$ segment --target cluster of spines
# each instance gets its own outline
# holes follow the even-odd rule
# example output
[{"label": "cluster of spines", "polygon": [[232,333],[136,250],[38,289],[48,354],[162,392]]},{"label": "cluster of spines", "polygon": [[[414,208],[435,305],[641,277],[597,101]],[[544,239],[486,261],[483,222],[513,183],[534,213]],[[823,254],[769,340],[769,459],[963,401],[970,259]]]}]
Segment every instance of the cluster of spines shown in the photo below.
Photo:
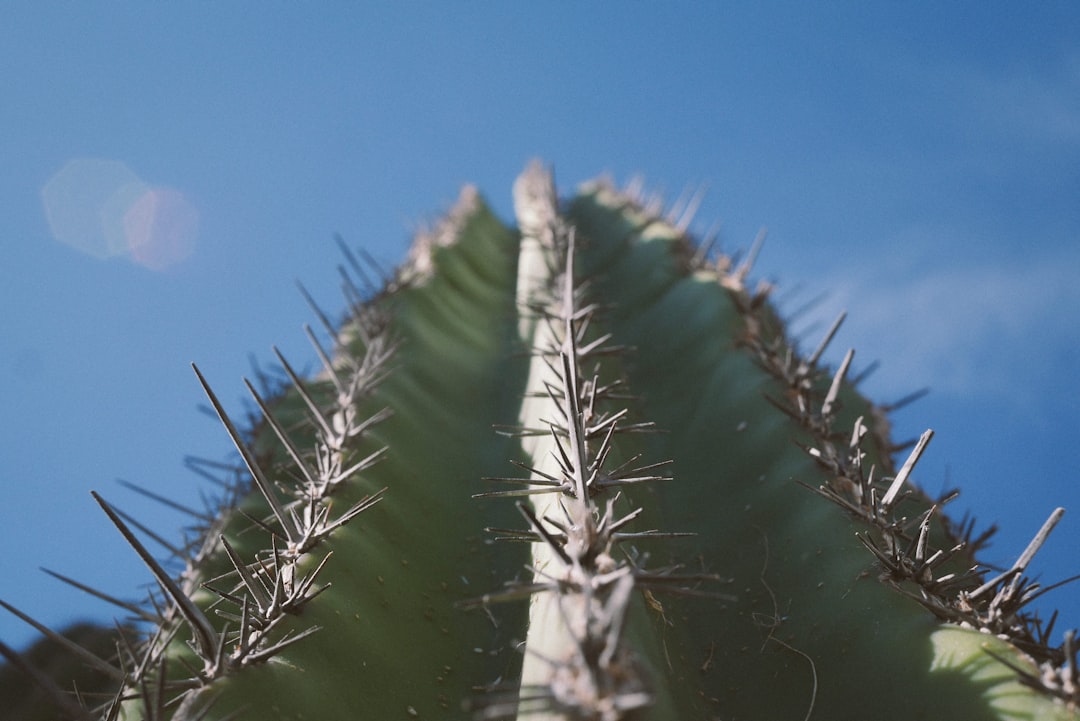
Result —
[{"label": "cluster of spines", "polygon": [[503,718],[531,712],[554,712],[567,719],[617,721],[654,702],[647,675],[626,641],[624,629],[636,592],[652,590],[719,596],[696,588],[701,582],[721,580],[712,574],[683,574],[678,567],[646,570],[636,552],[618,549],[624,542],[686,535],[652,530],[631,532],[624,529],[643,512],[640,507],[621,514],[617,509],[624,488],[637,484],[673,480],[662,471],[671,461],[641,465],[636,455],[616,465],[610,461],[614,438],[619,434],[652,431],[652,423],[627,423],[628,409],[607,410],[612,402],[627,401],[620,379],[604,381],[599,358],[619,353],[608,335],[594,335],[592,327],[600,308],[585,301],[586,287],[574,281],[575,230],[564,226],[557,213],[549,174],[534,166],[519,183],[516,200],[523,233],[539,241],[547,261],[549,282],[534,288],[523,309],[543,327],[534,335],[533,357],[547,366],[543,387],[530,389],[533,398],[544,400],[556,416],[537,419],[543,425],[527,425],[507,431],[517,436],[550,439],[544,456],[521,465],[530,477],[486,479],[522,487],[476,494],[481,497],[529,497],[535,504],[515,501],[528,526],[526,530],[488,529],[500,540],[533,542],[547,551],[535,554],[529,582],[514,582],[477,600],[483,603],[541,595],[554,603],[557,629],[539,629],[537,633],[559,636],[569,642],[560,657],[525,645],[526,658],[548,669],[540,681],[527,678],[508,700],[496,699],[482,709],[485,718]]},{"label": "cluster of spines", "polygon": [[[863,416],[856,419],[849,434],[835,432],[838,392],[850,368],[854,351],[848,351],[832,378],[824,397],[818,392],[820,376],[816,361],[842,320],[842,315],[830,330],[818,351],[806,361],[794,362],[779,340],[768,343],[756,337],[749,341],[762,366],[789,390],[786,400],[773,399],[775,404],[802,425],[815,441],[804,448],[827,473],[829,480],[812,490],[836,504],[869,529],[857,536],[877,560],[881,581],[927,608],[938,620],[994,634],[1027,654],[1040,669],[1039,675],[999,657],[1017,671],[1023,681],[1070,704],[1080,704],[1080,696],[1074,680],[1076,658],[1070,631],[1061,648],[1050,645],[1053,619],[1047,624],[1028,610],[1030,603],[1048,590],[1026,576],[1027,567],[1065,511],[1055,508],[1024,551],[1008,569],[992,574],[975,560],[975,552],[986,542],[988,534],[972,539],[970,524],[962,534],[940,512],[941,507],[958,496],[955,491],[935,500],[928,499],[910,483],[911,474],[934,434],[929,428],[915,441],[905,461],[895,473],[866,464],[866,443],[874,433]],[[900,503],[908,498],[918,499],[920,511],[911,516],[900,513]]]},{"label": "cluster of spines", "polygon": [[[1078,650],[1075,631],[1066,631],[1061,647],[1050,644],[1056,614],[1046,623],[1029,609],[1033,600],[1077,576],[1045,588],[1025,575],[1029,564],[1065,512],[1056,507],[1011,567],[993,572],[974,559],[995,529],[973,537],[974,522],[955,524],[940,513],[941,507],[958,496],[956,490],[932,501],[910,483],[911,473],[934,434],[929,428],[915,442],[891,448],[884,433],[876,432],[877,424],[887,425],[883,415],[925,394],[923,389],[889,406],[874,408],[875,418],[858,417],[849,433],[837,431],[840,390],[845,383],[858,383],[869,371],[854,380],[848,377],[855,351],[849,349],[830,379],[819,362],[847,315],[841,312],[812,354],[803,357],[786,336],[765,302],[772,288],[764,283],[751,293],[744,283],[763,236],[759,235],[746,261],[737,267],[730,258],[708,259],[712,243],[695,244],[683,233],[687,268],[714,271],[721,285],[729,291],[745,322],[744,342],[760,364],[784,388],[784,397],[767,399],[801,426],[814,441],[803,448],[828,475],[829,481],[813,489],[869,528],[857,537],[876,559],[882,582],[924,606],[941,621],[989,633],[1005,640],[1030,657],[1038,673],[1000,656],[998,660],[1013,668],[1025,684],[1080,708],[1080,679],[1077,675]],[[871,440],[891,453],[913,446],[900,470],[867,466],[865,443]],[[691,199],[684,210],[672,209],[666,220],[682,232],[690,225],[687,216],[697,204]],[[658,218],[663,204],[655,198],[648,201],[633,199],[639,211]],[[918,499],[922,510],[911,518],[898,512],[898,505],[907,498]],[[934,531],[946,540],[944,547],[934,543]],[[889,464],[887,455],[879,462]]]},{"label": "cluster of spines", "polygon": [[[311,449],[301,448],[275,416],[272,405],[250,381],[244,380],[262,418],[257,425],[271,430],[289,462],[275,461],[270,471],[251,440],[236,426],[197,367],[193,370],[243,460],[243,470],[226,464],[209,464],[230,474],[230,479],[217,479],[200,460],[187,464],[227,489],[212,512],[194,513],[199,523],[196,539],[179,549],[150,533],[185,565],[175,578],[141,541],[132,528],[146,534],[149,530],[93,492],[94,499],[150,570],[158,586],[145,604],[128,603],[52,571],[55,577],[127,611],[150,632],[118,627],[116,655],[110,661],[96,656],[1,600],[1,605],[114,681],[119,691],[102,701],[75,692],[74,696],[22,662],[14,652],[0,644],[0,651],[44,689],[62,714],[70,719],[115,721],[131,703],[143,719],[173,718],[194,721],[204,718],[214,701],[212,682],[243,667],[263,663],[320,628],[281,629],[324,589],[315,581],[331,555],[320,546],[329,535],[380,500],[385,488],[365,496],[342,513],[332,514],[332,500],[340,489],[382,458],[385,447],[356,458],[362,435],[390,414],[387,408],[362,418],[358,411],[385,376],[395,349],[384,313],[369,301],[374,289],[352,254],[344,247],[346,257],[367,289],[362,291],[342,267],[351,312],[348,338],[343,337],[311,302],[336,347],[328,354],[309,328],[304,328],[322,362],[324,382],[331,392],[304,382],[279,351],[274,349],[291,389],[306,407]],[[256,488],[270,509],[269,517],[246,517],[252,526],[267,533],[266,548],[245,560],[225,536],[226,527],[235,521],[240,499]],[[227,557],[229,571],[215,578],[203,577],[209,556]],[[204,590],[217,598],[205,609],[195,599]],[[126,483],[139,492],[178,508],[173,502]],[[176,638],[188,636],[185,652],[177,653]],[[213,623],[208,613],[223,619]]]}]

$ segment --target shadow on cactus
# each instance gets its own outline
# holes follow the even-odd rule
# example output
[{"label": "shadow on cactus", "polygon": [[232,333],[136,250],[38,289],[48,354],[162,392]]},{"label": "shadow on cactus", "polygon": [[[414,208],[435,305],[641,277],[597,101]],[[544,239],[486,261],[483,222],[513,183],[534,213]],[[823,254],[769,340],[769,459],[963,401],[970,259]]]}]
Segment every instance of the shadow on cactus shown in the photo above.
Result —
[{"label": "shadow on cactus", "polygon": [[203,463],[225,487],[217,512],[201,518],[199,540],[178,551],[185,570],[172,576],[140,540],[152,534],[96,493],[94,498],[156,578],[157,590],[142,605],[123,603],[57,573],[60,579],[120,606],[118,629],[79,628],[62,635],[35,624],[46,638],[22,656],[2,645],[4,706],[21,718],[122,719],[542,719],[616,721],[627,719],[1078,719],[1073,633],[1059,647],[1027,604],[1043,590],[1026,576],[1029,562],[1063,512],[1057,508],[1013,567],[993,572],[975,559],[984,538],[946,518],[944,504],[913,488],[908,477],[933,433],[926,432],[908,453],[891,445],[885,409],[859,396],[848,376],[852,353],[833,371],[819,362],[840,321],[812,354],[799,354],[762,287],[747,286],[750,268],[688,237],[687,220],[606,181],[587,185],[571,200],[560,202],[548,171],[533,164],[514,185],[516,228],[501,223],[469,187],[443,221],[417,238],[407,260],[392,276],[379,278],[345,246],[348,313],[336,324],[315,308],[330,341],[309,332],[324,369],[303,379],[279,353],[280,378],[249,386],[261,419],[243,428],[227,416],[202,373],[195,373],[238,450],[237,465]]}]

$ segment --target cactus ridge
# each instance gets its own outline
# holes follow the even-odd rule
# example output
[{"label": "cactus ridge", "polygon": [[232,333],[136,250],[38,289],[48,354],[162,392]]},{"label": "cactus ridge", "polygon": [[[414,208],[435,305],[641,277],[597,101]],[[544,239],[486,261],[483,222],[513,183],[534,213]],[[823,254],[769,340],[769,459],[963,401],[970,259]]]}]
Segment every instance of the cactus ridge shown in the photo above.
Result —
[{"label": "cactus ridge", "polygon": [[[762,294],[750,295],[740,288],[740,283],[728,283],[741,311],[747,318],[751,333],[743,340],[767,372],[783,384],[787,392],[783,400],[769,400],[814,436],[816,445],[803,447],[826,473],[827,481],[816,487],[799,482],[836,505],[868,529],[856,535],[877,561],[881,582],[925,607],[939,620],[994,635],[1022,650],[1039,670],[991,654],[1017,672],[1023,683],[1074,706],[1080,704],[1076,675],[1077,652],[1074,630],[1067,631],[1059,648],[1049,644],[1054,618],[1048,624],[1029,608],[1033,600],[1077,576],[1045,588],[1023,574],[1066,510],[1056,507],[1012,566],[986,580],[986,571],[976,559],[976,552],[990,534],[973,540],[970,536],[972,525],[963,534],[939,510],[960,494],[955,490],[935,500],[909,484],[910,475],[934,434],[930,428],[923,433],[898,472],[892,473],[888,455],[880,458],[882,476],[874,479],[875,468],[867,463],[867,435],[878,434],[877,444],[887,443],[887,421],[879,416],[873,431],[863,416],[856,418],[849,435],[837,432],[836,403],[855,351],[848,349],[823,398],[818,394],[821,374],[816,364],[845,317],[838,317],[815,352],[804,360],[781,334],[771,339],[755,330],[775,325],[753,317],[763,309]],[[893,512],[901,500],[914,500],[926,509],[910,516]]]},{"label": "cactus ridge", "polygon": [[[334,332],[336,364],[309,331],[334,393],[318,400],[276,348],[275,352],[314,428],[315,445],[311,453],[301,452],[251,381],[244,381],[262,416],[262,424],[269,428],[292,463],[292,473],[264,472],[255,447],[236,426],[197,367],[193,370],[245,464],[248,482],[232,487],[219,515],[206,518],[201,547],[189,559],[178,581],[174,579],[137,538],[120,513],[94,491],[92,496],[152,572],[166,598],[150,602],[158,609],[157,632],[144,644],[124,643],[117,652],[126,673],[98,659],[95,664],[123,683],[122,691],[102,706],[82,712],[84,717],[155,719],[173,713],[175,718],[203,718],[212,705],[200,691],[244,667],[262,664],[321,629],[317,626],[280,631],[287,621],[302,614],[304,607],[329,587],[315,582],[333,553],[323,547],[330,534],[381,500],[385,488],[365,495],[342,512],[333,513],[333,499],[341,488],[382,459],[386,449],[381,447],[357,459],[353,451],[357,439],[390,414],[386,408],[363,418],[356,411],[383,378],[395,349],[376,306],[355,306],[350,352],[345,354],[343,339]],[[236,520],[229,508],[245,514],[241,499],[254,489],[265,502],[269,516],[247,516],[251,528],[266,535],[249,561],[228,541],[229,528]],[[214,625],[196,600],[205,591],[218,598],[208,606],[225,623]],[[215,574],[211,556],[223,550],[230,566]],[[186,633],[190,638],[178,659],[173,637]],[[187,668],[191,673],[176,673],[178,667]]]},{"label": "cactus ridge", "polygon": [[[477,496],[527,496],[536,506],[515,502],[529,528],[500,538],[534,542],[533,579],[527,583],[513,582],[503,593],[486,595],[481,602],[545,595],[533,600],[531,626],[540,630],[526,646],[525,677],[520,693],[528,701],[504,700],[484,706],[484,718],[514,718],[519,714],[549,713],[559,717],[616,721],[654,702],[647,676],[625,639],[625,626],[637,589],[660,590],[719,598],[727,596],[697,589],[702,582],[722,580],[714,574],[681,574],[676,566],[650,571],[636,563],[633,553],[615,550],[624,543],[684,535],[650,530],[632,533],[622,530],[644,511],[640,506],[625,512],[616,511],[622,489],[673,479],[655,473],[671,461],[639,465],[636,455],[615,467],[609,462],[615,439],[622,434],[653,431],[653,423],[626,423],[627,407],[606,411],[611,402],[627,400],[619,382],[603,383],[602,360],[623,350],[610,345],[611,335],[589,335],[600,308],[586,300],[587,288],[574,278],[575,230],[560,221],[550,176],[536,165],[519,180],[516,192],[519,218],[536,218],[535,225],[523,224],[523,245],[531,243],[543,262],[524,266],[527,273],[544,266],[549,277],[522,300],[532,333],[532,361],[537,382],[526,389],[526,404],[544,408],[526,413],[540,424],[517,427],[514,435],[538,441],[531,453],[536,465],[525,467],[531,478],[498,480],[529,486],[523,490],[495,491]],[[560,656],[552,655],[553,637],[570,637]]]},{"label": "cactus ridge", "polygon": [[[691,196],[664,213],[663,200],[599,181],[562,205],[549,170],[534,163],[514,185],[516,230],[495,220],[471,187],[440,223],[418,236],[404,265],[391,277],[340,241],[347,322],[335,325],[301,286],[333,347],[305,328],[323,370],[306,380],[274,349],[283,375],[245,383],[255,405],[246,426],[231,419],[197,366],[195,375],[239,454],[240,466],[190,459],[187,465],[225,489],[205,512],[194,511],[196,536],[176,547],[94,493],[95,501],[148,567],[158,586],[145,604],[131,604],[52,572],[58,579],[120,607],[135,619],[89,651],[0,601],[97,675],[73,694],[0,643],[0,653],[42,687],[65,718],[84,720],[393,717],[452,717],[463,703],[479,719],[626,721],[648,718],[894,718],[925,717],[1076,719],[1075,633],[1056,647],[1030,602],[1048,590],[1026,576],[1030,562],[1064,512],[1057,508],[1012,567],[991,574],[975,558],[985,538],[941,512],[955,494],[932,499],[911,484],[911,475],[933,432],[923,433],[900,468],[894,468],[886,411],[857,396],[850,350],[834,372],[820,363],[844,318],[839,317],[813,352],[802,356],[770,302],[770,286],[747,284],[763,235],[740,262],[687,233],[698,198]],[[892,689],[859,682],[850,669],[890,674]],[[138,536],[153,538],[173,554],[173,562],[158,561]],[[523,475],[499,473],[508,459]]]},{"label": "cactus ridge", "polygon": [[[880,468],[867,463],[866,442],[871,435],[878,445],[888,446],[888,422],[884,414],[924,394],[923,390],[890,406],[871,409],[873,418],[857,417],[849,435],[838,432],[837,401],[855,352],[849,348],[822,398],[820,393],[823,371],[817,364],[847,315],[841,312],[813,353],[803,358],[765,302],[772,289],[767,284],[750,293],[744,283],[763,236],[759,235],[745,265],[736,268],[730,259],[722,257],[709,264],[704,253],[696,253],[690,268],[714,270],[731,294],[746,323],[747,332],[741,340],[765,370],[785,387],[784,397],[767,399],[811,434],[817,443],[803,447],[826,473],[827,481],[815,487],[799,482],[836,505],[868,528],[856,536],[878,562],[881,582],[925,607],[941,621],[989,633],[1021,649],[1038,668],[1013,662],[987,651],[1017,672],[1023,683],[1074,706],[1080,705],[1080,688],[1076,679],[1077,653],[1074,630],[1066,631],[1060,647],[1050,645],[1054,619],[1047,623],[1029,608],[1032,600],[1080,575],[1045,587],[1024,575],[1028,565],[1066,511],[1056,507],[1014,565],[986,580],[986,572],[975,556],[995,529],[991,528],[979,538],[972,538],[973,520],[961,529],[939,510],[959,495],[957,490],[932,500],[907,481],[934,433],[929,429],[922,434],[899,471],[895,473],[888,455],[875,458]],[[656,203],[630,191],[624,195],[638,214],[657,215]],[[893,512],[900,499],[917,501],[926,509],[911,517]],[[667,221],[675,223],[674,208]]]}]

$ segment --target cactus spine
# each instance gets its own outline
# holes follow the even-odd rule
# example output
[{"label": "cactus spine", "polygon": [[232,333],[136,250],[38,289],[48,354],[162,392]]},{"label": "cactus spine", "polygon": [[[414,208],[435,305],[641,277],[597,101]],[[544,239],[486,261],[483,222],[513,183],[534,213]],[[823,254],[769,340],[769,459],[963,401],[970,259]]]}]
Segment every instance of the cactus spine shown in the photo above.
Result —
[{"label": "cactus spine", "polygon": [[1060,514],[1057,510],[1020,560],[1004,573],[989,576],[973,557],[978,545],[943,517],[941,504],[911,488],[907,477],[931,435],[927,432],[899,471],[892,469],[886,419],[846,382],[851,353],[833,374],[819,367],[822,348],[804,358],[794,351],[766,295],[746,288],[747,267],[690,242],[681,226],[630,194],[596,182],[564,206],[546,170],[535,164],[515,184],[516,229],[504,227],[469,188],[443,222],[418,238],[404,267],[377,288],[354,263],[348,319],[340,327],[325,321],[334,348],[317,347],[325,370],[305,381],[279,356],[287,384],[276,392],[251,390],[264,420],[243,431],[224,413],[204,377],[198,376],[240,453],[244,467],[175,579],[163,570],[119,511],[95,493],[98,503],[151,569],[162,590],[140,613],[141,635],[125,634],[99,671],[122,682],[116,694],[70,696],[63,684],[51,692],[70,717],[107,719],[524,718],[566,721],[689,718],[756,719],[1077,718],[1072,635],[1058,648],[1023,605],[1040,590],[1025,577],[1028,562]]}]

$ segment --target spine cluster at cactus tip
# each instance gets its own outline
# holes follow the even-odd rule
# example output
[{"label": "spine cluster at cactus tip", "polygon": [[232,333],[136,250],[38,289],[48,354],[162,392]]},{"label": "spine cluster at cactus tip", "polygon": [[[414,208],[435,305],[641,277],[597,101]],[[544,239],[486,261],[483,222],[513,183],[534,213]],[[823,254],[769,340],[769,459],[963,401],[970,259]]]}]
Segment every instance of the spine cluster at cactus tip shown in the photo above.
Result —
[{"label": "spine cluster at cactus tip", "polygon": [[1032,558],[1065,511],[1056,508],[1012,567],[994,569],[978,560],[987,536],[947,517],[944,498],[931,498],[912,484],[913,469],[933,435],[929,430],[908,448],[893,445],[886,410],[858,393],[850,350],[836,369],[820,361],[843,317],[809,353],[798,348],[769,299],[769,286],[748,281],[756,247],[741,261],[689,233],[690,212],[600,180],[560,198],[548,169],[534,162],[514,184],[515,225],[497,219],[474,188],[467,188],[443,219],[416,237],[405,263],[390,276],[343,243],[346,310],[337,321],[312,304],[322,329],[308,334],[323,368],[307,378],[275,350],[278,373],[247,384],[259,418],[237,425],[197,367],[194,374],[237,449],[232,460],[194,462],[224,488],[187,542],[162,559],[145,545],[169,533],[144,527],[96,492],[93,499],[153,575],[154,589],[142,602],[128,602],[55,571],[57,579],[117,606],[115,625],[51,630],[2,600],[0,605],[39,629],[43,640],[20,653],[0,643],[0,717],[20,720],[129,721],[508,719],[539,721],[890,719],[1080,720],[1074,632],[1057,641],[1029,603],[1044,590],[1028,576]]}]

